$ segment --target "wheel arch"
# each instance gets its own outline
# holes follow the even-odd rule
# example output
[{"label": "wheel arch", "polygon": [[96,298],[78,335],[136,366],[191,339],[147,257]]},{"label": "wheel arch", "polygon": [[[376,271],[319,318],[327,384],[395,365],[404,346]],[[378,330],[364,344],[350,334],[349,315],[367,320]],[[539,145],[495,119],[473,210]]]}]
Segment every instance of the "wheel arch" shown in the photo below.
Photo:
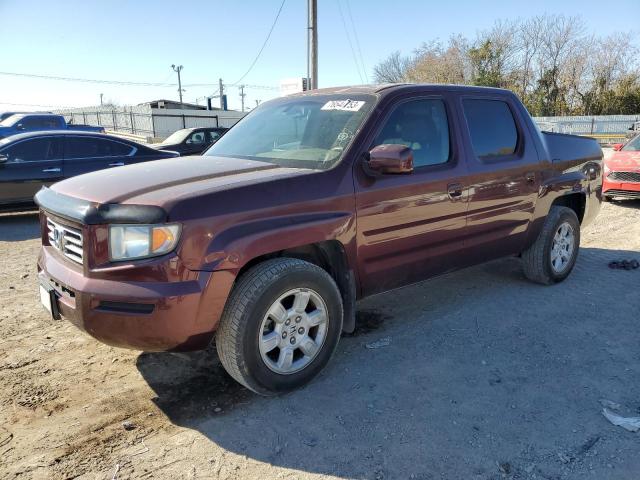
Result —
[{"label": "wheel arch", "polygon": [[247,261],[239,270],[236,277],[236,282],[245,273],[253,267],[267,260],[275,258],[294,258],[309,262],[321,268],[329,273],[336,283],[342,296],[344,313],[343,326],[343,331],[350,333],[355,329],[355,303],[357,295],[355,275],[349,264],[345,246],[338,240],[326,240],[280,250],[257,256]]},{"label": "wheel arch", "polygon": [[574,192],[559,196],[552,201],[551,207],[556,206],[562,206],[567,207],[573,210],[576,214],[580,223],[583,221],[585,212],[586,204],[586,194],[583,192]]}]

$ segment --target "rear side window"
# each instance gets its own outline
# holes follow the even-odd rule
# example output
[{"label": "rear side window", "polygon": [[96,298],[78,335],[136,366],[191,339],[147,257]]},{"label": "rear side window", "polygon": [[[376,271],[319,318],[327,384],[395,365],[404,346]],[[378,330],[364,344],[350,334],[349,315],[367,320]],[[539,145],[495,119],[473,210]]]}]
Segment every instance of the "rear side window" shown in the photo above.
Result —
[{"label": "rear side window", "polygon": [[20,122],[25,128],[32,129],[53,129],[60,128],[61,124],[58,117],[26,117]]},{"label": "rear side window", "polygon": [[443,101],[438,99],[422,99],[405,102],[399,105],[390,115],[377,137],[373,146],[385,144],[401,144],[409,147],[413,150],[414,162],[414,167],[443,164],[447,162],[450,156],[449,131],[446,109]]},{"label": "rear side window", "polygon": [[0,152],[8,157],[8,162],[20,163],[22,162],[52,160],[61,159],[61,142],[57,139],[53,137],[47,137],[21,141],[2,150]]},{"label": "rear side window", "polygon": [[478,158],[483,159],[512,155],[516,151],[518,140],[517,128],[511,110],[506,102],[497,100],[466,99],[462,102],[474,152]]},{"label": "rear side window", "polygon": [[220,138],[221,134],[221,132],[217,131],[209,131],[208,133],[209,139],[208,137],[208,142],[213,142]]},{"label": "rear side window", "polygon": [[65,159],[92,158],[119,156],[124,156],[128,155],[133,151],[133,147],[107,139],[91,137],[67,137],[65,140]]}]

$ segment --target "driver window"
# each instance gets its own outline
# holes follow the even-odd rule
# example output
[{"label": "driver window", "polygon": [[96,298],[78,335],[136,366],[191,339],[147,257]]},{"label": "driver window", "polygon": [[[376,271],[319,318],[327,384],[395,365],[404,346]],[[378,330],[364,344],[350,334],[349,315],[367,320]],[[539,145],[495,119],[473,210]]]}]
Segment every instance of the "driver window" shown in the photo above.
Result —
[{"label": "driver window", "polygon": [[205,142],[205,133],[203,132],[196,132],[191,135],[187,141],[187,143],[192,144],[204,144]]},{"label": "driver window", "polygon": [[422,99],[409,101],[401,104],[390,115],[377,137],[372,147],[384,144],[401,144],[412,148],[414,157],[414,167],[442,164],[448,162],[450,156],[449,133],[448,121],[444,101],[437,99]]}]

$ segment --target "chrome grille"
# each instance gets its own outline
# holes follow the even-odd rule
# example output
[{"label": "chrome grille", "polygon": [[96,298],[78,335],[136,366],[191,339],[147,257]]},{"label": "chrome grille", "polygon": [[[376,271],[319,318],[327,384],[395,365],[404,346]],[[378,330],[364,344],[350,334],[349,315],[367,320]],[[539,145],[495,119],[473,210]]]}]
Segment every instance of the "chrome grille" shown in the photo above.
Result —
[{"label": "chrome grille", "polygon": [[47,218],[48,237],[50,245],[57,249],[64,255],[74,261],[81,264],[83,263],[83,238],[80,230],[59,224]]},{"label": "chrome grille", "polygon": [[612,172],[608,175],[608,179],[617,181],[621,182],[640,183],[640,172],[622,172],[616,171]]}]

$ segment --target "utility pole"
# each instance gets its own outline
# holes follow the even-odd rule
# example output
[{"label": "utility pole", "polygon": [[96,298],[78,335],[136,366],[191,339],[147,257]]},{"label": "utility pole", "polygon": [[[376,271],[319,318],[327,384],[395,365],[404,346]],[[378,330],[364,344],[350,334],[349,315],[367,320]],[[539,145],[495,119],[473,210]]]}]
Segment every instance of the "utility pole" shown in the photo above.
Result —
[{"label": "utility pole", "polygon": [[308,0],[308,57],[307,66],[308,88],[312,90],[318,88],[318,48],[317,25],[317,0]]},{"label": "utility pole", "polygon": [[224,110],[224,100],[223,96],[224,94],[224,90],[223,79],[221,78],[219,78],[219,87],[220,105],[220,109],[223,110]]},{"label": "utility pole", "polygon": [[244,112],[245,110],[245,98],[246,94],[244,92],[245,85],[241,85],[239,86],[241,101],[241,111]]},{"label": "utility pole", "polygon": [[183,66],[181,65],[177,66],[173,63],[171,66],[174,72],[176,72],[178,76],[178,84],[179,100],[181,108],[183,108],[183,100],[182,93],[183,91],[181,85],[181,72],[183,68]]},{"label": "utility pole", "polygon": [[103,93],[98,94],[100,95],[100,106],[103,106]]}]

